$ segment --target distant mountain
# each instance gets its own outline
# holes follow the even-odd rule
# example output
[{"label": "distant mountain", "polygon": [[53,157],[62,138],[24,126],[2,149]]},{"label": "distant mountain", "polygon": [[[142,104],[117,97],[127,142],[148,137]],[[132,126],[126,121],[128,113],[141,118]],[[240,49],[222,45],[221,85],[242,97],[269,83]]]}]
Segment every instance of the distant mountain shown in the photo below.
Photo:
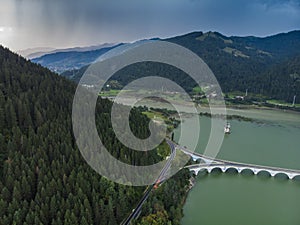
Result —
[{"label": "distant mountain", "polygon": [[[244,92],[247,88],[249,92],[288,101],[291,101],[291,97],[298,92],[293,88],[288,74],[278,74],[277,68],[287,66],[287,71],[292,68],[289,67],[291,61],[297,61],[300,51],[300,31],[291,31],[293,32],[283,33],[263,38],[250,36],[246,37],[240,37],[234,36],[228,37],[217,32],[195,32],[170,38],[163,40],[176,43],[189,49],[201,57],[213,71],[221,86],[223,92],[241,91]],[[195,84],[181,72],[173,69],[164,67],[160,65],[155,66],[145,62],[144,64],[132,65],[116,73],[112,79],[118,80],[121,85],[125,85],[129,82],[143,75],[152,75],[154,74],[167,77],[177,82],[187,90],[191,90]],[[78,82],[88,65],[77,70],[65,72],[61,74]],[[272,83],[268,82],[265,78],[269,72],[275,73],[272,77]],[[282,85],[280,89],[274,86],[279,81]],[[281,94],[275,94],[276,89]]]},{"label": "distant mountain", "polygon": [[[196,32],[180,36],[167,39],[166,40],[183,46],[198,54],[208,65],[212,70],[217,78],[224,92],[240,90],[238,91],[244,91],[248,89],[253,92],[258,92],[257,88],[253,86],[250,86],[250,81],[259,74],[263,73],[278,63],[285,62],[299,54],[300,56],[300,31],[293,31],[288,33],[283,33],[263,38],[253,37],[227,37],[217,32],[210,32],[204,33],[200,32]],[[269,95],[269,93],[260,90],[259,93]]]},{"label": "distant mountain", "polygon": [[41,56],[42,57],[32,59],[31,61],[39,64],[50,69],[51,70],[58,73],[61,73],[67,70],[71,70],[78,69],[93,62],[100,56],[110,50],[123,44],[119,44],[112,46],[108,47],[104,47],[94,50],[89,50],[96,48],[96,46],[85,48],[80,48],[66,49],[62,51],[57,51],[57,50],[53,53],[48,54]]},{"label": "distant mountain", "polygon": [[22,50],[17,51],[17,53],[24,57],[29,59],[37,57],[39,57],[50,52],[55,51],[55,48],[42,47],[38,47],[36,48],[30,48]]},{"label": "distant mountain", "polygon": [[90,46],[84,47],[77,47],[61,49],[56,49],[55,51],[49,52],[51,53],[62,52],[68,52],[75,51],[80,52],[96,50],[103,48],[106,48],[114,46],[118,44],[119,43],[105,43],[103,44]]},{"label": "distant mountain", "polygon": [[[107,43],[105,44],[96,46],[84,47],[80,47],[64,49],[57,49],[46,54],[40,53],[33,53],[36,54],[42,54],[42,56],[30,59],[31,61],[39,64],[53,71],[53,72],[62,73],[69,70],[76,70],[80,69],[82,67],[90,64],[100,57],[100,56],[116,47],[124,45],[124,43],[112,44]],[[142,39],[131,44],[134,45],[138,45],[143,43],[149,41],[149,39]],[[152,40],[156,40],[159,38],[153,38]],[[126,50],[126,44],[123,49]],[[27,57],[31,58],[32,54]]]},{"label": "distant mountain", "polygon": [[55,53],[60,52],[68,52],[75,51],[79,52],[90,51],[99,49],[104,48],[111,47],[115,45],[117,45],[117,43],[105,43],[103,44],[98,45],[83,47],[79,47],[67,48],[59,49],[43,47],[31,48],[17,51],[17,53],[24,57],[28,59],[31,59],[38,58],[47,54]]},{"label": "distant mountain", "polygon": [[[105,54],[102,55],[95,60],[101,60],[105,59],[102,57],[109,58],[117,55],[121,53],[119,52],[124,52],[134,47],[150,41],[157,40],[159,40],[156,38],[154,39],[147,39],[141,40],[131,43],[124,44],[116,46],[117,48],[118,46],[117,51],[114,51],[113,49]],[[78,69],[75,69],[64,71],[61,75],[66,77],[76,82],[80,82],[79,81],[86,70],[90,64],[88,64]],[[122,77],[122,72],[119,77],[118,79]]]},{"label": "distant mountain", "polygon": [[180,36],[178,36],[166,39],[165,40],[180,44],[190,49],[200,55],[204,56],[209,55],[211,51],[216,52],[221,50],[222,54],[224,52],[232,55],[236,57],[245,58],[249,58],[253,57],[262,58],[270,57],[275,58],[280,58],[289,57],[294,55],[299,54],[300,40],[300,31],[293,31],[286,33],[282,33],[262,38],[260,37],[249,36],[243,37],[232,36],[230,37],[225,36],[217,32],[209,32],[205,33],[201,32],[195,32]]}]

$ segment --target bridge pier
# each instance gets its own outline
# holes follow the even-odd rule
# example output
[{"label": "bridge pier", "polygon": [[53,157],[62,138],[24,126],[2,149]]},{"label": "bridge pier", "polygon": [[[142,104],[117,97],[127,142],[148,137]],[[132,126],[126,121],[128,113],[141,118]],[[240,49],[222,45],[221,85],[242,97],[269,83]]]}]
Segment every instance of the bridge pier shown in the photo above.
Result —
[{"label": "bridge pier", "polygon": [[300,176],[295,174],[294,174],[290,174],[288,175],[290,179],[294,179],[296,176]]},{"label": "bridge pier", "polygon": [[277,172],[271,171],[267,171],[270,173],[271,177],[275,177],[276,173]]}]

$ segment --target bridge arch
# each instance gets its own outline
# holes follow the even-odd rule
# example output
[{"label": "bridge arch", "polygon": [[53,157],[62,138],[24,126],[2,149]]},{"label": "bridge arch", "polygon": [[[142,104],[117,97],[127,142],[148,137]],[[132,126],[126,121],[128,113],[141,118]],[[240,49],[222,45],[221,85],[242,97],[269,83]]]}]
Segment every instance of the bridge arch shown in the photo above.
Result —
[{"label": "bridge arch", "polygon": [[238,173],[238,170],[234,167],[227,167],[225,171],[227,173],[232,173],[230,172]]},{"label": "bridge arch", "polygon": [[296,175],[291,179],[298,181],[300,181],[300,175]]},{"label": "bridge arch", "polygon": [[240,173],[243,174],[249,174],[254,175],[255,173],[255,171],[251,168],[241,168],[241,169]]},{"label": "bridge arch", "polygon": [[271,175],[269,171],[265,170],[261,169],[263,170],[261,170],[256,174],[259,176],[264,177],[268,177],[266,176],[271,177]]},{"label": "bridge arch", "polygon": [[282,178],[291,179],[289,175],[285,173],[281,172],[277,172],[274,176],[274,178]]},{"label": "bridge arch", "polygon": [[211,168],[209,173],[222,173],[223,171],[221,167],[217,166],[215,167],[213,167]]}]

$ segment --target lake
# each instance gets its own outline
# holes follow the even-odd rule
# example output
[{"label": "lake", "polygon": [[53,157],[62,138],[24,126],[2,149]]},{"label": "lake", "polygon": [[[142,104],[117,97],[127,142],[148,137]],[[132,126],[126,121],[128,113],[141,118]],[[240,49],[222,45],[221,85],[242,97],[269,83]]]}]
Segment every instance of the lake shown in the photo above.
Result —
[{"label": "lake", "polygon": [[[217,171],[213,171],[210,175],[205,172],[200,172],[196,178],[196,184],[189,193],[184,208],[184,216],[182,220],[182,225],[241,225],[263,225],[267,224],[278,225],[286,224],[291,225],[300,225],[300,180],[289,180],[283,176],[270,177],[267,173],[262,173],[256,176],[246,172],[241,174],[231,171],[224,173]],[[300,169],[300,114],[291,112],[270,110],[240,110],[228,109],[228,114],[234,114],[249,117],[255,119],[255,122],[247,122],[235,120],[231,120],[232,134],[224,136],[224,140],[217,158],[240,162],[296,169]],[[202,116],[200,119],[200,128],[201,130],[198,145],[196,151],[203,154],[209,136],[210,128],[210,118]],[[180,144],[188,147],[194,132],[193,126],[188,126],[191,128],[186,131],[183,139]],[[193,117],[186,117],[182,123],[194,124],[197,118]],[[175,132],[175,140],[179,138],[180,126]],[[223,132],[223,127],[220,125],[218,132]]]}]

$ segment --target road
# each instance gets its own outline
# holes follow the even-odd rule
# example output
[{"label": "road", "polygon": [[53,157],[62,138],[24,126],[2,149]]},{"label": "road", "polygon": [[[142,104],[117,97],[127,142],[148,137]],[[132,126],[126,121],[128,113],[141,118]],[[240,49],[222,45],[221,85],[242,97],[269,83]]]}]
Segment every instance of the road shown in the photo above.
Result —
[{"label": "road", "polygon": [[129,225],[132,220],[133,219],[137,217],[140,212],[143,205],[149,196],[152,190],[155,185],[161,183],[164,179],[164,177],[171,165],[171,163],[174,159],[176,155],[176,150],[175,146],[173,142],[167,139],[166,140],[166,141],[169,146],[171,150],[171,154],[166,163],[164,167],[160,173],[154,184],[148,186],[143,196],[140,200],[137,206],[133,209],[131,213],[121,224],[122,225]]}]

